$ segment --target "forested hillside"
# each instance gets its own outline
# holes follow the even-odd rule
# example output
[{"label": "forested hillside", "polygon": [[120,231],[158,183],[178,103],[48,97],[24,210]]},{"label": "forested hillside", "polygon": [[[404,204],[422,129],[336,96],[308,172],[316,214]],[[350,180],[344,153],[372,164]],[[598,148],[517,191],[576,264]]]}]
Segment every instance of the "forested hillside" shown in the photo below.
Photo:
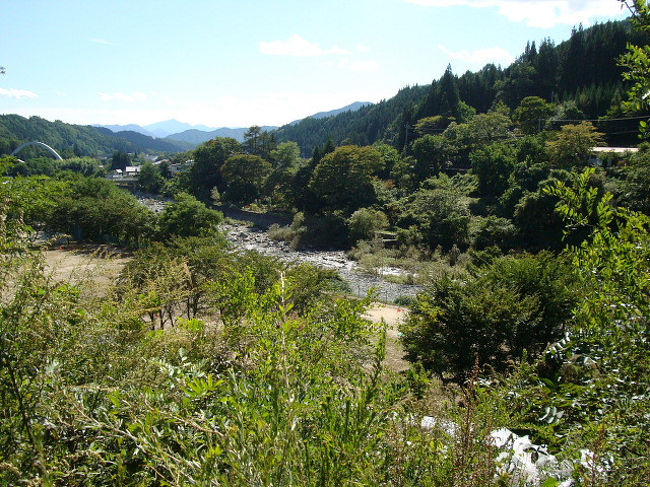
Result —
[{"label": "forested hillside", "polygon": [[[108,156],[115,151],[130,152],[158,151],[163,152],[179,152],[192,146],[181,142],[160,140],[130,131],[115,133],[105,128],[69,124],[59,121],[51,122],[36,116],[27,118],[17,115],[0,115],[0,153],[10,153],[22,143],[36,140],[48,144],[65,157],[78,156]],[[39,149],[26,148],[27,155]]]},{"label": "forested hillside", "polygon": [[[160,198],[131,194],[103,176],[108,170],[125,169],[137,158],[116,150],[111,160],[0,157],[0,486],[277,487],[647,487],[650,471],[650,152],[649,136],[650,46],[642,41],[618,52],[625,39],[643,40],[625,23],[612,23],[577,30],[566,44],[529,44],[524,54],[506,70],[492,66],[458,77],[449,69],[430,86],[405,88],[390,100],[322,120],[304,119],[292,133],[308,139],[305,159],[296,141],[281,141],[291,126],[274,133],[252,125],[239,140],[218,137],[168,159],[146,160],[129,183]],[[0,134],[7,145],[15,133],[47,142],[66,152],[114,150],[110,143],[145,144],[147,137],[111,138],[102,130],[5,115]],[[226,218],[211,205],[245,207],[239,214],[292,217],[289,226],[270,225],[266,234]],[[358,299],[344,270],[416,291],[381,300],[376,288]],[[636,30],[650,33],[650,6],[645,2],[628,3]],[[332,260],[330,269],[291,259],[300,252]],[[615,135],[631,135],[637,143],[626,149],[603,147]],[[604,115],[631,124],[625,129],[593,118]],[[389,310],[400,317],[389,323],[372,312]],[[261,240],[277,244],[278,253],[265,254]],[[60,262],[78,262],[73,270]]]},{"label": "forested hillside", "polygon": [[[608,114],[619,115],[618,106],[623,98],[625,88],[621,78],[622,71],[615,61],[624,51],[628,42],[643,46],[648,42],[643,34],[633,30],[627,21],[601,23],[584,30],[581,25],[573,31],[570,39],[557,45],[550,39],[544,39],[538,44],[532,42],[512,65],[504,68],[488,64],[478,72],[470,72],[457,76],[450,70],[429,86],[406,87],[392,98],[354,112],[346,113],[322,120],[307,118],[294,125],[282,126],[275,134],[279,141],[297,141],[306,157],[311,156],[314,147],[323,145],[331,137],[335,144],[351,143],[365,145],[384,140],[400,149],[408,142],[408,131],[418,120],[429,116],[444,115],[462,119],[466,113],[446,113],[445,104],[454,105],[453,97],[465,103],[465,109],[484,113],[500,101],[513,110],[526,96],[538,96],[552,102],[561,103],[572,109],[563,112],[563,118],[594,119]],[[630,126],[604,125],[601,131],[630,132]]]}]

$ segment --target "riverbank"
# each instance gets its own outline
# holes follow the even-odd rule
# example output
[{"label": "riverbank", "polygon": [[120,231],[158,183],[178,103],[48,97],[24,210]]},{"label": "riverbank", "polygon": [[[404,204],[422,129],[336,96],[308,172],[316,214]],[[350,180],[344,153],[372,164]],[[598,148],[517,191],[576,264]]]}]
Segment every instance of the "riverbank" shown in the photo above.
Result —
[{"label": "riverbank", "polygon": [[[423,290],[422,286],[396,283],[384,279],[380,276],[369,274],[355,261],[347,257],[346,252],[339,250],[294,250],[285,242],[273,240],[268,235],[267,230],[271,224],[287,224],[287,216],[256,213],[232,207],[218,207],[218,211],[224,211],[230,222],[221,225],[220,229],[226,233],[228,241],[237,249],[254,250],[262,254],[275,257],[286,262],[304,262],[328,269],[335,269],[348,286],[351,294],[358,297],[364,297],[374,290],[377,302],[394,303],[399,298],[404,297],[413,298]],[[135,196],[146,206],[157,212],[164,208],[165,200],[141,193],[135,192]],[[394,275],[400,269],[386,268],[386,275]]]},{"label": "riverbank", "polygon": [[287,262],[305,262],[328,269],[336,270],[349,287],[352,295],[360,297],[364,297],[372,290],[376,291],[376,300],[386,303],[393,303],[400,297],[414,297],[424,289],[420,286],[396,283],[384,280],[380,276],[370,275],[361,268],[356,261],[348,258],[344,251],[300,250],[294,250],[285,242],[272,240],[265,231],[255,227],[250,227],[243,223],[229,223],[220,226],[226,233],[228,241],[236,248],[258,251],[262,254],[272,256]]}]

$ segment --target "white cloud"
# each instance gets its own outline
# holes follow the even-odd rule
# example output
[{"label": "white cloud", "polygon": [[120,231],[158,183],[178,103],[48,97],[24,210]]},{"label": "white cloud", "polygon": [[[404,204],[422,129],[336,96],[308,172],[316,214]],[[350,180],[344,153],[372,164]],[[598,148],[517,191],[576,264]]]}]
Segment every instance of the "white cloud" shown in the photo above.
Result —
[{"label": "white cloud", "polygon": [[463,64],[463,69],[469,69],[474,68],[479,69],[489,63],[506,66],[512,63],[516,59],[507,50],[499,47],[487,48],[480,49],[473,51],[462,50],[458,51],[453,51],[442,45],[438,45],[439,49],[445,53],[451,61],[459,61]]},{"label": "white cloud", "polygon": [[407,2],[427,7],[439,7],[462,6],[477,8],[497,8],[500,14],[515,22],[523,22],[532,27],[548,28],[560,24],[576,25],[580,23],[588,26],[595,17],[614,17],[621,14],[621,4],[612,0],[403,0]]},{"label": "white cloud", "polygon": [[106,93],[100,92],[99,95],[102,101],[115,101],[130,102],[142,101],[147,99],[147,95],[141,92],[125,93]]},{"label": "white cloud", "polygon": [[90,41],[91,42],[98,44],[112,46],[115,45],[111,42],[107,40],[99,38],[91,38]]},{"label": "white cloud", "polygon": [[0,96],[4,96],[17,99],[30,98],[35,98],[39,96],[35,93],[27,90],[17,89],[10,89],[0,88]]},{"label": "white cloud", "polygon": [[310,57],[326,55],[348,55],[350,52],[335,45],[330,48],[323,48],[317,43],[311,42],[296,34],[286,40],[268,41],[270,42],[262,41],[259,44],[260,51],[265,54],[272,55],[276,55],[300,57]]}]

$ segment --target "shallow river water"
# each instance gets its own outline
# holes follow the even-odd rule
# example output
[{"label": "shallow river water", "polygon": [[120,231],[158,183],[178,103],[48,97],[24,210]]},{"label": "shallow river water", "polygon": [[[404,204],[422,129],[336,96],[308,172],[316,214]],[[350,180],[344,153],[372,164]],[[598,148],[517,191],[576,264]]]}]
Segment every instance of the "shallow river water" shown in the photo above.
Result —
[{"label": "shallow river water", "polygon": [[[271,239],[265,230],[243,224],[224,224],[221,228],[226,231],[227,237],[234,247],[250,250],[255,250],[265,255],[273,256],[288,262],[305,262],[325,268],[337,270],[342,279],[347,283],[352,294],[361,297],[365,297],[370,289],[375,288],[378,300],[390,303],[401,296],[413,297],[424,289],[420,286],[414,285],[399,284],[387,281],[380,276],[367,274],[355,261],[348,258],[344,251],[300,250],[294,250],[285,242],[281,242]],[[136,191],[135,195],[141,203],[158,213],[162,210],[168,201]],[[383,275],[395,275],[400,273],[400,269],[386,268],[381,270]]]},{"label": "shallow river water", "polygon": [[[412,297],[422,290],[421,286],[400,284],[387,281],[380,276],[370,275],[362,270],[356,262],[348,258],[344,251],[302,250],[294,250],[285,242],[276,241],[270,238],[265,231],[250,227],[243,224],[229,224],[222,227],[227,233],[227,238],[235,247],[251,250],[255,250],[265,255],[273,256],[285,261],[300,262],[305,262],[325,268],[337,270],[342,279],[347,282],[353,294],[357,296],[365,296],[372,287],[378,291],[378,299],[385,302],[392,302],[400,296],[408,296]],[[400,271],[394,269],[385,269],[384,274],[394,274]]]}]

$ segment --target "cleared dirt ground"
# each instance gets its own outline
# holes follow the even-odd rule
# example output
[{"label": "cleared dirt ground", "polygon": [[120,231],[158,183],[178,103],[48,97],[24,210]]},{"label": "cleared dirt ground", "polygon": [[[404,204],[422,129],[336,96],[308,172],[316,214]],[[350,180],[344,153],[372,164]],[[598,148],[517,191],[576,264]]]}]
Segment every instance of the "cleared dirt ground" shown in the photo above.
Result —
[{"label": "cleared dirt ground", "polygon": [[[62,247],[45,251],[44,255],[48,270],[55,280],[67,280],[79,285],[86,296],[104,296],[112,283],[114,283],[123,267],[129,260],[128,255],[116,249],[110,247],[93,245],[78,245]],[[385,365],[392,370],[398,372],[408,369],[408,363],[403,358],[404,353],[399,341],[398,326],[408,315],[409,310],[407,308],[376,303],[367,310],[365,317],[378,324],[382,319],[388,324],[387,335],[387,345]]]},{"label": "cleared dirt ground", "polygon": [[47,268],[55,280],[65,280],[80,285],[84,294],[89,295],[101,296],[105,294],[110,285],[114,283],[123,267],[129,259],[127,255],[113,248],[94,245],[77,245],[48,250],[43,252]]},{"label": "cleared dirt ground", "polygon": [[402,307],[376,303],[367,310],[365,317],[378,324],[383,319],[387,325],[387,332],[386,355],[385,363],[386,367],[393,371],[400,372],[409,369],[409,363],[403,359],[404,352],[399,339],[398,325],[408,317],[409,309]]}]

